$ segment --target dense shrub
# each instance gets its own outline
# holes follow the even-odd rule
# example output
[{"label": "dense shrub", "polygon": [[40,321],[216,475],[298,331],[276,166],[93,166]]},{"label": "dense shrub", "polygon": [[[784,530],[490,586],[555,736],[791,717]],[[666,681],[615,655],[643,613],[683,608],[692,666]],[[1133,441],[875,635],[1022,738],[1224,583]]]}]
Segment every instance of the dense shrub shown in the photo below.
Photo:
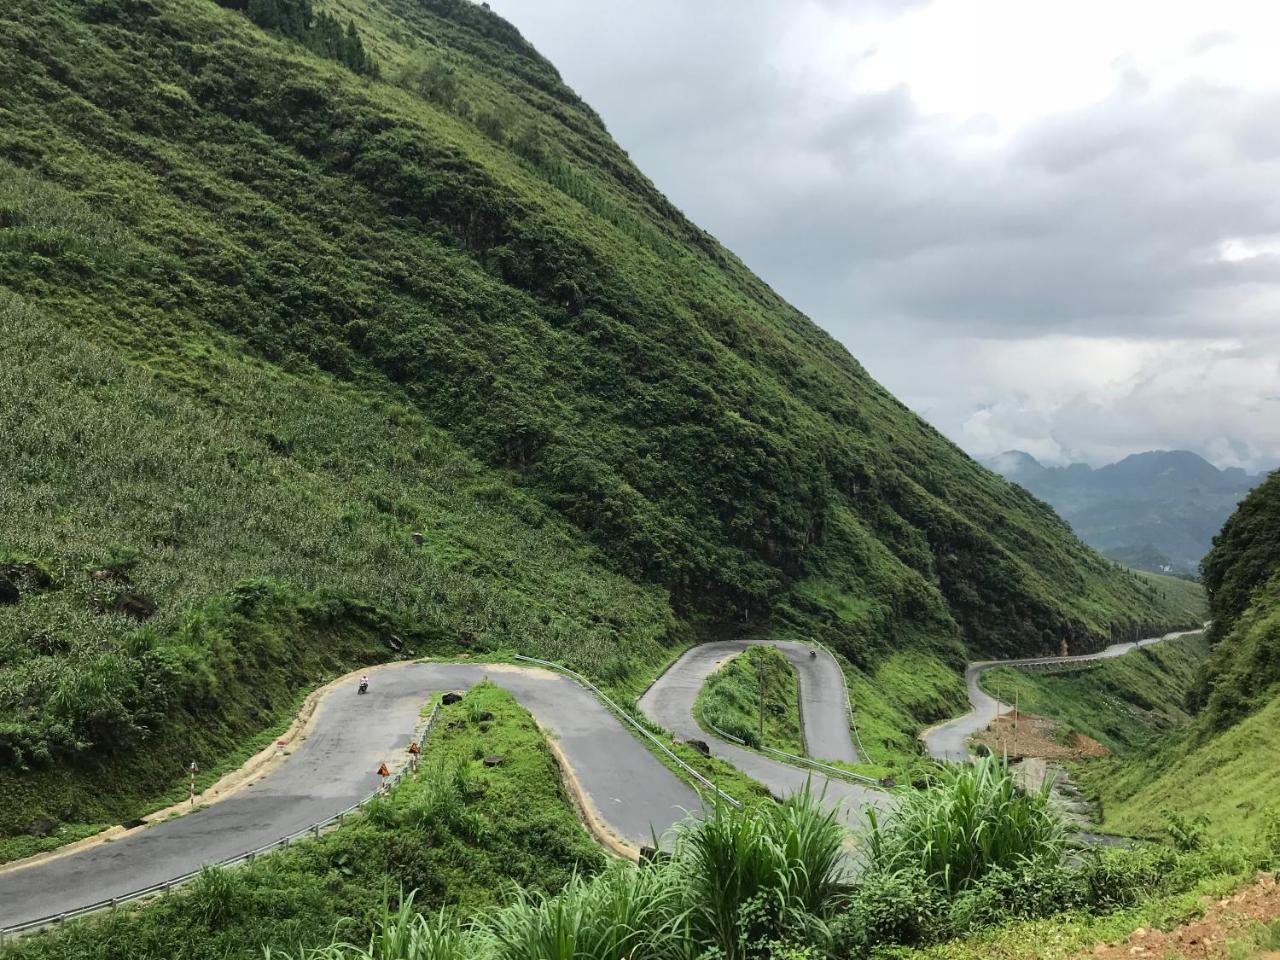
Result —
[{"label": "dense shrub", "polygon": [[376,62],[366,51],[361,37],[353,21],[349,21],[345,29],[336,18],[327,13],[314,11],[311,0],[217,0],[221,5],[242,11],[257,25],[300,41],[313,51],[343,64],[355,72],[376,77],[379,72]]},{"label": "dense shrub", "polygon": [[1273,806],[1263,811],[1258,817],[1257,840],[1260,848],[1268,859],[1268,865],[1273,869],[1280,865],[1280,806]]},{"label": "dense shrub", "polygon": [[1142,845],[1134,849],[1107,848],[1092,852],[1084,865],[1083,874],[1089,902],[1098,908],[1105,909],[1129,906],[1160,889],[1177,863],[1177,854],[1167,847],[1156,845]]},{"label": "dense shrub", "polygon": [[994,866],[978,881],[958,894],[951,905],[950,926],[952,934],[962,934],[1000,923],[1011,918],[1026,919],[1043,917],[1083,907],[1089,902],[1089,890],[1086,878],[1078,869],[1064,864],[1058,857],[1032,857],[1013,866]]},{"label": "dense shrub", "polygon": [[859,878],[856,888],[843,904],[831,927],[837,955],[853,957],[861,956],[882,944],[922,945],[936,940],[945,932],[946,912],[945,899],[919,868],[908,867],[892,871],[874,870]]}]

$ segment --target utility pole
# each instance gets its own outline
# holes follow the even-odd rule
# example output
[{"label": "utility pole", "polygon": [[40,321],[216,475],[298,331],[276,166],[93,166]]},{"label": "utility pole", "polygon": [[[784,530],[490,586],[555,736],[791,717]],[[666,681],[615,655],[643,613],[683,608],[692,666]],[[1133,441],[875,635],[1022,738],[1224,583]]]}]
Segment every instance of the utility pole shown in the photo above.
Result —
[{"label": "utility pole", "polygon": [[758,696],[758,714],[759,736],[760,745],[763,746],[764,740],[764,726],[765,694],[766,686],[763,665],[758,663],[757,666],[757,672],[759,689]]},{"label": "utility pole", "polygon": [[197,761],[193,760],[190,764],[188,770],[190,779],[189,794],[189,799],[190,805],[193,809],[196,795],[195,782],[196,773],[198,772]]}]

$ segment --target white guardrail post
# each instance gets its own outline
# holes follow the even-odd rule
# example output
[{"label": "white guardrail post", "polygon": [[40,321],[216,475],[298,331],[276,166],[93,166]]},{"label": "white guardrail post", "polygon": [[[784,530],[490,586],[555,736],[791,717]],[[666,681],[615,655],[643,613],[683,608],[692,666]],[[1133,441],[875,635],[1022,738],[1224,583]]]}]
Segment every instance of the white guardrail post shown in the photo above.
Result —
[{"label": "white guardrail post", "polygon": [[[79,918],[106,909],[115,909],[117,905],[132,902],[158,893],[167,896],[172,889],[185,883],[199,875],[199,869],[126,894],[120,895],[59,914],[46,916],[22,923],[0,928],[0,944],[4,944],[12,937],[55,924],[63,924],[66,920]],[[252,863],[258,855],[277,849],[287,848],[292,841],[307,836],[318,837],[322,829],[336,823],[341,824],[346,816],[361,809],[370,800],[379,795],[380,788],[355,804],[337,813],[278,840],[219,862],[215,866],[228,867],[243,863]],[[433,729],[440,711],[438,702],[433,709],[418,744],[425,743]],[[407,762],[391,779],[391,785],[400,781],[408,768]]]}]

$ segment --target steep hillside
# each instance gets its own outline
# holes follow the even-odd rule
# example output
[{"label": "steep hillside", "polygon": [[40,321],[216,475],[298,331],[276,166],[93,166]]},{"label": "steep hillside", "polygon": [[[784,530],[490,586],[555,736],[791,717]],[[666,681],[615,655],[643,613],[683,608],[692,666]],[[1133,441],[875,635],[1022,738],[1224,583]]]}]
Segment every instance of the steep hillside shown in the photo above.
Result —
[{"label": "steep hillside", "polygon": [[1239,469],[1220,470],[1196,454],[1186,451],[1156,451],[1132,455],[1119,462],[1095,469],[1079,463],[1063,467],[1046,467],[1025,452],[1011,451],[985,461],[987,466],[1049,503],[1085,542],[1114,560],[1129,566],[1156,572],[1195,575],[1215,536],[1245,494],[1262,480]]},{"label": "steep hillside", "polygon": [[672,207],[630,162],[595,115],[508,23],[464,0],[332,0],[313,13],[303,0],[14,0],[0,11],[0,611],[0,832],[42,832],[29,814],[87,826],[121,814],[120,795],[167,789],[194,752],[209,770],[284,716],[303,688],[339,668],[405,651],[516,648],[565,659],[623,690],[641,683],[675,644],[720,631],[780,630],[822,637],[866,670],[907,648],[958,665],[966,655],[1093,649],[1117,634],[1196,619],[1169,592],[1094,555],[1046,506],[977,465],[884,391],[847,353]]},{"label": "steep hillside", "polygon": [[1214,831],[1247,833],[1258,826],[1262,810],[1273,806],[1280,791],[1280,748],[1274,735],[1280,711],[1280,472],[1271,475],[1243,501],[1216,539],[1203,567],[1213,621],[1209,636],[1214,648],[1207,666],[1188,696],[1190,706],[1200,711],[1192,727],[1147,759],[1093,778],[1107,801],[1107,825],[1124,830],[1151,829],[1158,811],[1167,808],[1189,815],[1206,815]]},{"label": "steep hillside", "polygon": [[1223,527],[1203,565],[1203,577],[1214,622],[1209,636],[1217,649],[1198,697],[1206,703],[1207,722],[1219,730],[1267,703],[1280,683],[1280,470],[1249,495]]}]

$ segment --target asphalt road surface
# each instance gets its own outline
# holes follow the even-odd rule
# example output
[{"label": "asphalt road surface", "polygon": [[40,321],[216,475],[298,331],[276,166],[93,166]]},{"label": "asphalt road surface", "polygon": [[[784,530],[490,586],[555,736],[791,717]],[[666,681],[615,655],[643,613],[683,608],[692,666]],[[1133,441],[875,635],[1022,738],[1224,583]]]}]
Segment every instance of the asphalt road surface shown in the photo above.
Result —
[{"label": "asphalt road surface", "polygon": [[[689,649],[642,696],[637,706],[648,718],[683,740],[698,739],[707,742],[716,756],[721,757],[782,798],[798,791],[811,779],[813,789],[823,793],[828,804],[837,807],[844,822],[851,827],[865,826],[864,808],[869,805],[884,809],[889,795],[873,789],[796,767],[724,740],[704,731],[693,718],[694,701],[707,676],[728,658],[748,648],[754,641],[737,640],[702,644]],[[838,665],[824,650],[811,657],[809,645],[779,641],[763,641],[781,651],[796,668],[799,677],[802,721],[807,752],[816,759],[857,762],[859,758],[851,739],[848,710]]]},{"label": "asphalt road surface", "polygon": [[968,665],[964,674],[971,708],[970,712],[926,732],[924,739],[927,751],[934,758],[945,761],[966,762],[969,758],[967,743],[970,738],[988,727],[1000,713],[1011,711],[1012,707],[997,700],[980,689],[979,680],[982,674],[997,667],[1033,664],[1058,664],[1102,660],[1120,657],[1137,649],[1198,632],[1200,629],[1170,633],[1138,641],[1115,644],[1097,653],[1065,657],[1045,657],[975,662]]},{"label": "asphalt road surface", "polygon": [[486,678],[510,692],[556,740],[583,789],[609,828],[636,845],[647,843],[702,806],[699,796],[660,763],[592,694],[568,678],[545,671],[517,670],[499,665],[413,663],[372,669],[370,694],[357,697],[355,680],[339,685],[319,705],[311,731],[285,763],[242,792],[189,815],[149,825],[119,839],[48,861],[0,872],[0,929],[59,913],[161,883],[207,864],[227,860],[303,829],[357,803],[378,787],[377,766],[404,754],[429,693],[468,688]]}]

